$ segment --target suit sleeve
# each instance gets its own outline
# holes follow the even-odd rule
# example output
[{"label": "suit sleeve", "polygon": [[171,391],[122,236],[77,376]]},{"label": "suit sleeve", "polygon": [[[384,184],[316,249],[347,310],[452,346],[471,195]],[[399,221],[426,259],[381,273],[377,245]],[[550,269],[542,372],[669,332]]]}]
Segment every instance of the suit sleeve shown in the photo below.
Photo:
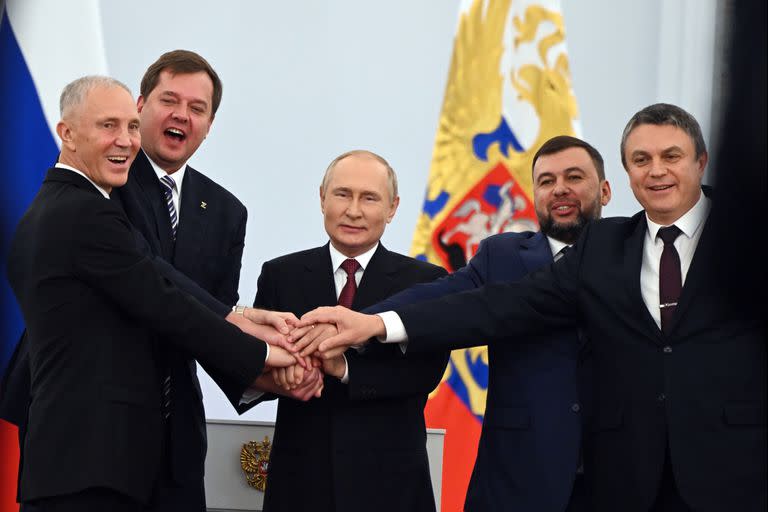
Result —
[{"label": "suit sleeve", "polygon": [[124,214],[116,206],[100,201],[92,201],[81,209],[77,232],[73,233],[74,241],[71,257],[74,274],[117,305],[126,314],[148,328],[166,336],[173,343],[187,351],[197,359],[245,386],[253,382],[263,369],[266,352],[265,344],[243,333],[188,296],[159,274],[152,262],[138,252],[131,226]]},{"label": "suit sleeve", "polygon": [[220,299],[223,303],[234,305],[238,303],[239,297],[238,291],[242,261],[242,256],[244,248],[247,218],[247,210],[238,204],[239,209],[241,210],[231,243],[225,257],[220,266],[224,270],[214,295]]},{"label": "suit sleeve", "polygon": [[[352,349],[346,351],[349,374],[348,394],[351,400],[361,400],[408,396],[429,393],[439,384],[450,355],[447,351],[438,351],[431,353],[409,353],[403,354],[398,345],[373,343],[364,352],[359,353]],[[445,270],[436,266],[434,270],[424,275],[425,280],[435,279],[442,276],[448,280]]]},{"label": "suit sleeve", "polygon": [[194,281],[178,270],[162,258],[153,254],[149,245],[142,233],[134,227],[133,232],[139,252],[151,260],[160,274],[174,283],[180,289],[192,296],[209,309],[223,318],[230,312],[230,307],[220,301],[214,297]]},{"label": "suit sleeve", "polygon": [[434,281],[416,284],[362,311],[371,314],[394,310],[399,307],[438,298],[447,295],[473,289],[482,286],[485,281],[486,256],[488,251],[482,242],[477,253],[466,266],[450,274],[442,276]]},{"label": "suit sleeve", "polygon": [[496,283],[417,304],[405,305],[395,309],[405,327],[408,337],[408,352],[434,351],[474,346],[471,340],[483,340],[487,342],[509,342],[516,339],[525,340],[527,336],[544,333],[549,330],[573,327],[577,322],[579,314],[577,297],[580,292],[580,269],[588,239],[589,225],[572,251],[557,262],[531,274],[517,283]]}]

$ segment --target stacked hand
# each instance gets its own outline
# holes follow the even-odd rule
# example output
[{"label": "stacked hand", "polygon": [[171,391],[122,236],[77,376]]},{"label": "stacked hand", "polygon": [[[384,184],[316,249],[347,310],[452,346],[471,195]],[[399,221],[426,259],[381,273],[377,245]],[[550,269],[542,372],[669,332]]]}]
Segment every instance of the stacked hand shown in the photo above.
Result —
[{"label": "stacked hand", "polygon": [[247,333],[265,341],[270,345],[270,352],[266,362],[267,372],[256,380],[255,387],[264,391],[281,394],[299,400],[306,401],[313,397],[318,397],[322,394],[324,374],[341,379],[346,373],[346,360],[342,354],[347,348],[365,343],[369,338],[385,334],[384,324],[378,316],[360,314],[343,307],[320,307],[306,314],[299,320],[291,313],[269,311],[251,308],[246,308],[243,314],[231,313],[225,318]]}]

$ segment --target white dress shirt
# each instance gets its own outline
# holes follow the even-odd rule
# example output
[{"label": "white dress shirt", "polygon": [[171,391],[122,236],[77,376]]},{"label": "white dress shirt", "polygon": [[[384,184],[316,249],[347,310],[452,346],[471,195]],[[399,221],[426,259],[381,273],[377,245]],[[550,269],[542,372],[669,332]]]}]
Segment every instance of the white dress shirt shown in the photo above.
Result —
[{"label": "white dress shirt", "polygon": [[[658,231],[665,226],[657,224],[650,220],[646,213],[647,227],[644,242],[640,281],[642,298],[648,310],[658,327],[661,328],[661,322],[659,296],[659,276],[660,258],[665,244],[657,235]],[[697,203],[674,223],[682,232],[676,239],[673,244],[680,257],[682,282],[683,286],[707,217],[711,207],[711,201],[702,193]]]},{"label": "white dress shirt", "polygon": [[[347,273],[341,266],[344,261],[350,258],[337,250],[330,242],[329,247],[332,265],[331,269],[333,273],[337,301],[341,292],[347,281]],[[379,243],[364,253],[354,258],[358,263],[359,267],[355,274],[356,285],[359,286],[364,272],[378,247]],[[340,381],[346,385],[349,381],[349,368],[347,362],[346,356],[342,353],[345,363],[345,372]]]},{"label": "white dress shirt", "polygon": [[172,201],[176,211],[177,218],[177,222],[180,222],[181,215],[180,204],[181,190],[186,169],[186,162],[179,169],[172,173],[168,173],[157,165],[147,154],[147,158],[159,180],[164,176],[168,175],[174,180],[175,186],[172,190]]}]

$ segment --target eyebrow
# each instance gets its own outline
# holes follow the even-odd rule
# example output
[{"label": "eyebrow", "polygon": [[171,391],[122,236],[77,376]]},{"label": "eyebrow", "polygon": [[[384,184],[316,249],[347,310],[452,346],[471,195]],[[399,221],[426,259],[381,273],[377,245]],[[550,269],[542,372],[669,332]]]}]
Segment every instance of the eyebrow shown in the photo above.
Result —
[{"label": "eyebrow", "polygon": [[[567,174],[574,172],[586,173],[586,171],[580,167],[576,166],[572,166],[567,168],[562,171]],[[554,177],[555,173],[550,171],[545,171],[540,174],[536,179],[536,181],[540,181],[543,177]]]}]

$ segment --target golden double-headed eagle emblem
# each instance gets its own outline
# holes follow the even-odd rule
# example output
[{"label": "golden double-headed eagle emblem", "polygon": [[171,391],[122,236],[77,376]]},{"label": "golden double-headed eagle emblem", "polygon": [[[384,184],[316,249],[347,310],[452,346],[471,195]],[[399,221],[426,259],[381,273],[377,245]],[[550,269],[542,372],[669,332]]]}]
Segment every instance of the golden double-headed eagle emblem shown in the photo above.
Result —
[{"label": "golden double-headed eagle emblem", "polygon": [[246,477],[246,481],[249,486],[263,492],[265,491],[267,478],[271,445],[269,438],[265,436],[262,442],[251,441],[244,444],[241,450],[240,457],[241,467]]},{"label": "golden double-headed eagle emblem", "polygon": [[[472,256],[482,238],[501,232],[536,229],[536,218],[533,210],[531,165],[533,156],[542,143],[555,135],[574,135],[578,109],[571,85],[562,14],[535,2],[523,0],[474,0],[460,16],[433,152],[423,212],[419,216],[410,254],[455,271]],[[487,387],[477,381],[479,367],[488,363],[487,346],[453,351],[443,382],[456,373],[466,388],[471,412],[484,415]]]}]

